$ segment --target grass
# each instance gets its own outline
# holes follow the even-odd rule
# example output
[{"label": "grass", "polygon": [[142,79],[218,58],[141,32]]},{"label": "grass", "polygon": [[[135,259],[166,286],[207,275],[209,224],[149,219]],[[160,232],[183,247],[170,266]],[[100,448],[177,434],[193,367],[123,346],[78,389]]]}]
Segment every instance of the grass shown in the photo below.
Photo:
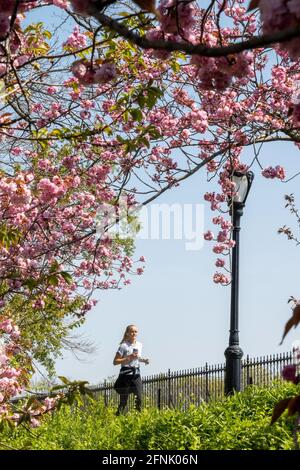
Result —
[{"label": "grass", "polygon": [[64,406],[61,410],[46,418],[40,428],[29,431],[20,426],[14,430],[7,430],[0,436],[0,446],[4,449],[10,447],[21,449],[80,450],[84,449],[103,450],[134,449],[155,450],[218,450],[225,449],[254,450],[286,450],[293,449],[293,419],[283,416],[272,427],[270,423],[273,407],[279,400],[295,394],[295,386],[289,382],[269,388],[250,387],[245,391],[215,403],[203,403],[199,407],[191,406],[185,411],[170,409],[160,410],[146,407],[141,413],[131,412],[126,415],[116,417],[114,407],[105,407],[102,400],[90,402],[83,407],[74,407]]}]

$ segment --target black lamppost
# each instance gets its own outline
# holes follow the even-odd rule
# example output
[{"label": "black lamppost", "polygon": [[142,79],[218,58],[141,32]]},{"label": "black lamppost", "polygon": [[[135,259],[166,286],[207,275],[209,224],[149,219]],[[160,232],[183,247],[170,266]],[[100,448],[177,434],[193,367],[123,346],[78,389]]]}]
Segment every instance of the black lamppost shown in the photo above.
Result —
[{"label": "black lamppost", "polygon": [[232,176],[232,180],[235,184],[236,195],[228,201],[232,218],[233,230],[233,238],[235,245],[232,250],[232,271],[231,294],[231,305],[230,328],[229,345],[225,352],[226,361],[225,378],[225,395],[233,394],[233,390],[240,391],[241,385],[241,360],[243,352],[239,345],[238,314],[239,316],[239,243],[240,221],[247,197],[249,193],[254,176],[253,172],[250,171],[246,173],[234,172]]}]

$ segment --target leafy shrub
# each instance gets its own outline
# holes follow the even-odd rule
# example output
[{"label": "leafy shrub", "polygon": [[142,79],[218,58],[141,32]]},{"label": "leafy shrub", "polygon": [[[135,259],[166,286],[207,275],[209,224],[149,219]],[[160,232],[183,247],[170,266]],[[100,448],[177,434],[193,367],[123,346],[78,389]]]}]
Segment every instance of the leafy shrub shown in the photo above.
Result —
[{"label": "leafy shrub", "polygon": [[273,407],[280,400],[294,394],[295,386],[289,382],[268,388],[249,387],[243,392],[218,402],[193,406],[184,411],[169,409],[161,410],[146,407],[141,413],[131,412],[124,416],[116,417],[114,407],[105,407],[102,399],[87,403],[84,407],[66,406],[56,413],[46,419],[41,427],[29,433],[26,429],[20,427],[12,431],[6,431],[0,438],[3,448],[7,445],[20,449],[49,449],[53,450],[88,449],[127,449],[206,450],[235,449],[250,450],[293,449],[292,429],[293,419],[283,416],[274,425],[270,425]]}]

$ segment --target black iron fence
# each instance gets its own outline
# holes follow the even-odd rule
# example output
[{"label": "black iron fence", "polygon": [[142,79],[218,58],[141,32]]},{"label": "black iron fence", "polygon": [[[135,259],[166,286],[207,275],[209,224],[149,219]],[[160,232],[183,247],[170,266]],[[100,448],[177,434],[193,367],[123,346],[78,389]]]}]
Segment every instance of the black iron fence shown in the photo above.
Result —
[{"label": "black iron fence", "polygon": [[[173,372],[169,369],[167,373],[144,377],[143,380],[143,389],[144,405],[161,409],[165,407],[174,407],[183,409],[192,404],[198,405],[202,402],[221,400],[224,396],[224,386],[225,364],[209,365],[206,363],[204,367]],[[275,355],[265,356],[258,358],[250,358],[247,356],[242,362],[242,390],[250,385],[269,386],[276,380],[282,381],[281,372],[282,367],[293,362],[293,352]],[[104,383],[90,387],[94,392],[96,397],[103,397],[105,405],[116,405],[118,401],[118,396],[113,388],[113,382],[104,381]],[[129,408],[133,407],[133,397],[129,402]]]},{"label": "black iron fence", "polygon": [[[169,407],[184,409],[193,404],[197,406],[202,402],[221,400],[224,396],[224,386],[225,364],[209,365],[206,363],[204,367],[173,372],[169,369],[167,373],[163,373],[151,376],[143,377],[143,400],[145,406],[162,408]],[[269,386],[276,380],[282,381],[281,370],[284,366],[293,363],[293,352],[289,352],[276,355],[265,356],[258,358],[250,358],[247,356],[242,362],[242,391],[249,385]],[[96,398],[102,397],[106,406],[118,404],[119,396],[113,388],[114,382],[105,381],[101,384],[88,387],[93,391]],[[48,396],[50,392],[37,392],[38,399]],[[128,408],[130,409],[134,406],[133,396],[131,395],[128,401]]]}]

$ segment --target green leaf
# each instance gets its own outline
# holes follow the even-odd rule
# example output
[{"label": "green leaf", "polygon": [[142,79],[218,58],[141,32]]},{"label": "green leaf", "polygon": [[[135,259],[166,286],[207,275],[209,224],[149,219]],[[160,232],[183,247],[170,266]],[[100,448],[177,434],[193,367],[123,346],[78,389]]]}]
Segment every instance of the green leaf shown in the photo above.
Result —
[{"label": "green leaf", "polygon": [[76,396],[74,392],[72,393],[70,393],[67,399],[67,401],[69,405],[73,405],[75,401]]},{"label": "green leaf", "polygon": [[172,70],[176,73],[178,73],[180,70],[180,64],[177,62],[172,62],[171,65]]},{"label": "green leaf", "polygon": [[130,113],[132,117],[134,120],[139,122],[143,119],[143,115],[140,109],[138,108],[132,108],[131,110],[130,108]]},{"label": "green leaf", "polygon": [[149,109],[152,109],[156,103],[159,97],[162,96],[163,93],[159,88],[151,86],[147,90],[148,97],[147,102]]},{"label": "green leaf", "polygon": [[37,287],[38,283],[38,281],[32,278],[30,278],[25,281],[24,282],[23,284],[28,287],[31,291],[36,287]]},{"label": "green leaf", "polygon": [[33,406],[31,405],[35,405],[35,407],[37,407],[41,405],[40,401],[37,400],[35,396],[30,397],[26,403],[25,410],[27,410],[31,407]]},{"label": "green leaf", "polygon": [[86,388],[85,391],[86,395],[87,395],[94,401],[96,400],[94,392],[91,390]]},{"label": "green leaf", "polygon": [[58,271],[60,266],[58,262],[58,261],[55,260],[51,265],[50,270],[48,270],[52,273],[56,272]]},{"label": "green leaf", "polygon": [[137,98],[137,101],[140,107],[142,108],[144,107],[146,103],[146,99],[144,95],[143,94],[139,94]]},{"label": "green leaf", "polygon": [[290,402],[292,398],[290,397],[285,399],[284,399],[277,403],[273,410],[273,416],[272,414],[271,424],[273,424],[282,414],[288,407],[289,403]]},{"label": "green leaf", "polygon": [[140,140],[140,143],[144,144],[147,148],[150,148],[150,144],[147,138],[146,137],[142,137]]},{"label": "green leaf", "polygon": [[161,135],[157,128],[155,128],[155,127],[151,125],[150,127],[149,125],[149,127],[145,129],[149,135],[155,139],[157,139],[161,137]]},{"label": "green leaf", "polygon": [[50,31],[46,30],[43,32],[44,36],[48,39],[51,39],[52,37],[52,33]]},{"label": "green leaf", "polygon": [[71,383],[66,377],[62,376],[58,376],[58,377],[61,381],[62,382],[66,385],[69,385]]},{"label": "green leaf", "polygon": [[47,281],[48,279],[49,284],[54,286],[58,286],[59,282],[58,276],[54,274],[53,274],[49,276],[48,275]]},{"label": "green leaf", "polygon": [[63,385],[56,385],[52,387],[51,388],[51,392],[57,391],[60,390],[65,389],[65,386]]},{"label": "green leaf", "polygon": [[60,271],[60,274],[68,284],[72,284],[73,280],[72,276],[67,272],[62,271],[61,273]]},{"label": "green leaf", "polygon": [[129,120],[129,112],[127,111],[126,110],[123,114],[123,118],[125,123],[127,123]]}]

